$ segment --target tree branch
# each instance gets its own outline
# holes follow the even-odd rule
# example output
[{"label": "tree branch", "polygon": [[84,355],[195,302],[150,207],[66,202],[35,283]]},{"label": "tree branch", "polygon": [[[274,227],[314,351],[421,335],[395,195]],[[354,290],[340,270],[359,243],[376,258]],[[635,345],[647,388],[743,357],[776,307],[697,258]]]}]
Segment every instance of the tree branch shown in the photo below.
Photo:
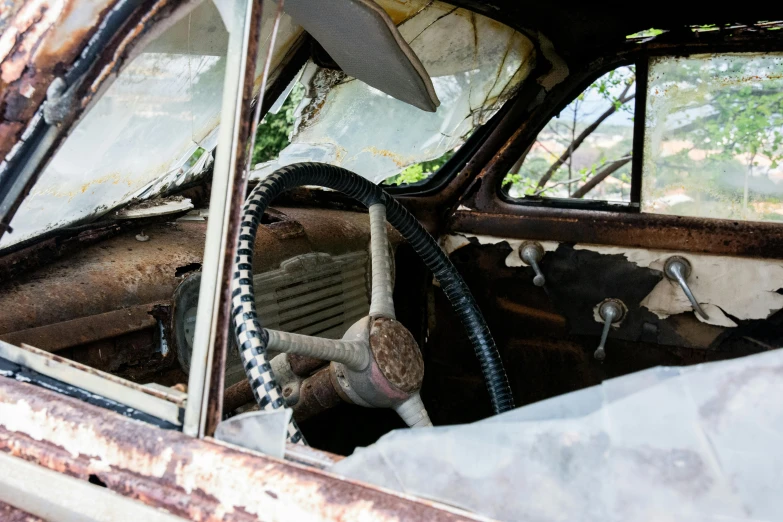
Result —
[{"label": "tree branch", "polygon": [[581,178],[574,178],[574,179],[562,181],[549,186],[544,188],[538,188],[531,196],[535,197],[536,196],[540,196],[543,192],[548,191],[557,187],[560,186],[572,184],[576,182],[581,181]]},{"label": "tree branch", "polygon": [[597,173],[571,195],[572,198],[582,198],[605,179],[632,160],[631,151],[626,155],[619,159],[604,165]]},{"label": "tree branch", "polygon": [[617,111],[617,109],[635,97],[635,93],[626,97],[627,93],[635,82],[629,82],[618,98],[618,104],[614,104],[597,118],[595,121],[582,131],[555,163],[550,166],[550,167],[537,183],[537,187],[543,188],[554,174],[568,159],[584,141],[584,140],[598,128],[600,124]]}]

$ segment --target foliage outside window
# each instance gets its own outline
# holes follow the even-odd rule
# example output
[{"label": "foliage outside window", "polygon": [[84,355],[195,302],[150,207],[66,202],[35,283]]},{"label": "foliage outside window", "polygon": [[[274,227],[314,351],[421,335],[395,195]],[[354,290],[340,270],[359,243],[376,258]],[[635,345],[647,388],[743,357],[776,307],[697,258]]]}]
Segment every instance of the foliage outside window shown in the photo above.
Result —
[{"label": "foliage outside window", "polygon": [[[296,109],[304,95],[304,87],[297,83],[276,114],[269,112],[264,118],[259,126],[253,154],[253,164],[257,164],[272,160],[278,157],[281,150],[290,144],[290,138],[296,121]],[[448,161],[454,154],[456,149],[447,152],[437,159],[420,163],[407,168],[399,174],[384,181],[383,185],[405,185],[419,182],[428,178]]]},{"label": "foliage outside window", "polygon": [[258,128],[253,154],[253,165],[277,158],[281,150],[290,144],[290,138],[296,118],[295,111],[304,94],[304,87],[297,82],[280,108],[276,113],[267,113]]},{"label": "foliage outside window", "polygon": [[621,202],[630,202],[630,178],[633,136],[633,101],[635,97],[635,72],[633,67],[621,67],[606,74],[592,84],[546,125],[529,150],[513,167],[502,183],[511,197],[549,197],[603,200]]},{"label": "foliage outside window", "polygon": [[651,61],[647,102],[642,190],[642,211],[657,213],[729,219],[783,221],[783,54],[723,54],[693,56],[686,58],[660,58]]}]

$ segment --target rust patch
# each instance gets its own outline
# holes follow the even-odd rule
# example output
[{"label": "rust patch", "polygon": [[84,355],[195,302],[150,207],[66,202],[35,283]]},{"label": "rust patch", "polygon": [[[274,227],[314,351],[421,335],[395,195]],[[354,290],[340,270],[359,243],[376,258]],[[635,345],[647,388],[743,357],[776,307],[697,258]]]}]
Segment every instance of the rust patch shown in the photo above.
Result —
[{"label": "rust patch", "polygon": [[150,314],[156,304],[146,304],[119,310],[25,330],[8,333],[0,336],[0,340],[16,345],[24,343],[51,352],[56,352],[67,348],[114,337],[124,334],[156,326],[156,319]]},{"label": "rust patch", "polygon": [[418,346],[411,333],[400,323],[394,320],[380,317],[373,322],[370,333],[370,344],[376,363],[386,379],[394,386],[400,390],[409,393],[421,387],[424,374],[424,362]]},{"label": "rust patch", "polygon": [[320,370],[313,375],[302,382],[300,389],[300,397],[294,408],[294,415],[297,421],[301,422],[333,407],[342,402],[340,397],[334,387],[330,375],[330,368],[327,367]]},{"label": "rust patch", "polygon": [[243,379],[225,389],[223,400],[223,413],[233,412],[237,408],[255,400],[250,386],[247,379]]},{"label": "rust patch", "polygon": [[770,258],[783,258],[783,227],[776,223],[749,222],[678,216],[551,208],[541,208],[497,202],[500,212],[488,212],[457,211],[452,218],[449,230],[478,235],[489,235],[498,237],[634,247],[643,248],[686,251],[698,253]]},{"label": "rust patch", "polygon": [[319,368],[327,364],[327,361],[322,360],[311,357],[294,354],[288,354],[287,359],[291,367],[292,372],[297,376],[306,377]]},{"label": "rust patch", "polygon": [[255,520],[260,516],[268,520],[421,520],[436,521],[477,520],[467,513],[440,505],[389,492],[369,485],[341,479],[322,471],[240,450],[209,440],[194,439],[176,431],[162,430],[56,393],[6,378],[0,380],[0,450],[48,468],[86,480],[93,473],[111,490],[186,518],[204,521],[233,520]]},{"label": "rust patch", "polygon": [[104,0],[100,2],[93,2],[30,0],[16,14],[6,27],[0,39],[0,110],[6,127],[0,135],[0,157],[4,157],[21,137],[21,133],[45,98],[47,89],[54,77],[69,68],[76,59],[89,38],[99,27],[101,21],[114,5],[117,0]]},{"label": "rust patch", "polygon": [[0,284],[0,335],[105,313],[121,309],[169,300],[180,281],[176,276],[177,268],[188,264],[201,262],[207,224],[200,222],[183,222],[175,224],[160,224],[144,228],[150,241],[140,243],[135,237],[137,232],[132,230],[87,249],[83,249],[64,259],[35,272]]}]

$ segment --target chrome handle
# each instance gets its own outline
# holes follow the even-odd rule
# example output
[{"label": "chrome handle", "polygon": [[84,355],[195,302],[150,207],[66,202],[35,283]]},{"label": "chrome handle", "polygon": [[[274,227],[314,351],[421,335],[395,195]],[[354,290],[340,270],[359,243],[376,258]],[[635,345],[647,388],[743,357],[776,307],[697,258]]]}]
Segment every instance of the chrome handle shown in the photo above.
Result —
[{"label": "chrome handle", "polygon": [[526,242],[521,245],[519,252],[520,257],[524,263],[532,267],[536,275],[533,280],[534,285],[541,287],[545,285],[545,279],[540,269],[539,264],[543,257],[545,252],[542,246],[537,242]]},{"label": "chrome handle", "polygon": [[606,356],[605,350],[605,346],[611,326],[616,323],[619,323],[624,317],[626,309],[625,305],[619,299],[607,299],[599,305],[599,316],[604,321],[604,325],[599,346],[594,353],[594,358],[598,360],[604,360]]},{"label": "chrome handle", "polygon": [[689,300],[695,312],[706,320],[710,318],[704,311],[694,296],[687,283],[687,279],[691,273],[691,266],[688,260],[679,256],[672,256],[665,261],[664,273],[669,280],[676,281],[681,287],[686,296]]}]

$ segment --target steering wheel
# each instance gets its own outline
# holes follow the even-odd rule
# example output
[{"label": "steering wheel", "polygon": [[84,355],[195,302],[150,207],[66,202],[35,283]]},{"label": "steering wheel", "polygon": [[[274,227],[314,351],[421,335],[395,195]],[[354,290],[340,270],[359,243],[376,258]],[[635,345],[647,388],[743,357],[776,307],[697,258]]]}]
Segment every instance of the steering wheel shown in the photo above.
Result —
[{"label": "steering wheel", "polygon": [[[485,321],[463,280],[441,248],[414,217],[383,189],[352,172],[326,164],[302,163],[281,168],[256,186],[245,203],[232,285],[232,313],[237,343],[252,391],[261,409],[285,408],[285,398],[275,373],[288,373],[284,363],[272,365],[267,358],[267,350],[312,357],[330,361],[330,381],[341,398],[362,406],[393,408],[410,427],[423,427],[432,425],[420,396],[424,373],[424,364],[418,345],[410,332],[396,320],[392,289],[392,264],[386,226],[387,220],[403,235],[433,273],[461,321],[479,359],[495,413],[513,408],[513,399],[498,352]],[[262,328],[255,307],[252,267],[255,237],[261,217],[271,201],[282,192],[301,185],[320,185],[340,191],[368,206],[370,220],[371,294],[369,314],[350,327],[341,340],[326,339]],[[290,442],[305,442],[293,419],[288,433]]]}]

